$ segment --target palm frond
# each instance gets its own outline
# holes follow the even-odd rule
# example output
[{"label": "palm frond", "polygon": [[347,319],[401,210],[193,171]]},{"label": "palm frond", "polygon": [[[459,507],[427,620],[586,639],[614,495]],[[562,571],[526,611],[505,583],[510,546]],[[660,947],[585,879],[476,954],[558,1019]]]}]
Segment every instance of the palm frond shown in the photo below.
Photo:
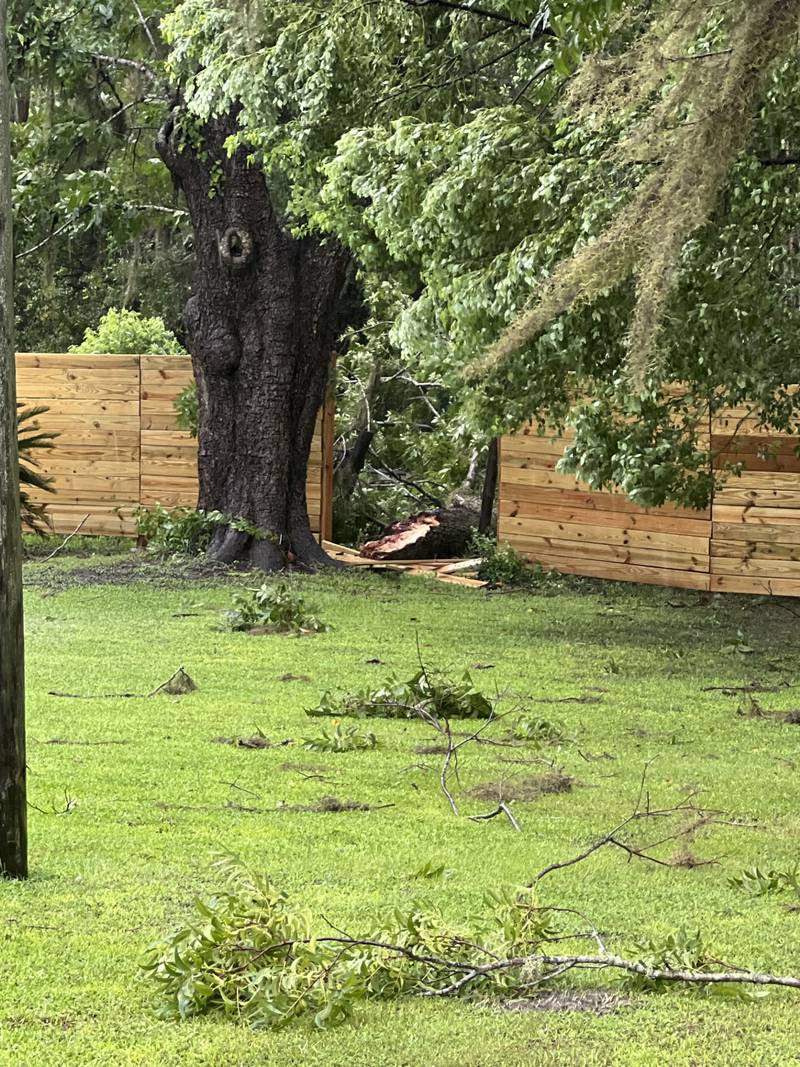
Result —
[{"label": "palm frond", "polygon": [[32,501],[28,489],[38,490],[42,492],[54,492],[52,478],[34,469],[38,465],[37,454],[43,450],[51,450],[54,446],[54,441],[59,436],[56,432],[43,431],[35,420],[50,409],[44,406],[24,407],[18,403],[17,420],[21,517],[23,525],[35,533],[43,534],[46,527],[51,526],[44,504]]}]

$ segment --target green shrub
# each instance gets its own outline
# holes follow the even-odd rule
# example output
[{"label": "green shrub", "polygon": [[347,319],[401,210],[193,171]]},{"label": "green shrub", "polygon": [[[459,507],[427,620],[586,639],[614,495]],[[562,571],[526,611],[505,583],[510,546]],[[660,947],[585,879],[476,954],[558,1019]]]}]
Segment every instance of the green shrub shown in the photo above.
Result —
[{"label": "green shrub", "polygon": [[265,533],[246,519],[228,516],[216,510],[205,512],[186,507],[165,508],[159,504],[149,508],[140,507],[134,512],[138,535],[146,539],[151,550],[158,553],[194,556],[203,554],[207,549],[216,527],[222,525],[247,533],[256,539],[264,539]]},{"label": "green shrub", "polygon": [[135,512],[138,534],[147,540],[149,548],[158,553],[196,556],[206,552],[215,528],[226,519],[218,512],[205,512],[186,507],[167,508],[157,505],[150,508],[139,507]]},{"label": "green shrub", "polygon": [[393,679],[374,689],[367,689],[347,694],[336,694],[328,690],[322,695],[319,706],[305,711],[309,716],[409,718],[427,717],[438,720],[448,720],[452,718],[483,719],[491,717],[494,709],[491,701],[475,687],[467,671],[459,683],[434,675],[422,668],[410,680],[404,682]]},{"label": "green shrub", "polygon": [[180,429],[190,432],[192,436],[196,437],[198,433],[198,395],[196,382],[192,380],[175,399],[174,404],[177,415],[177,424]]},{"label": "green shrub", "polygon": [[266,633],[299,635],[326,631],[330,628],[307,611],[304,598],[286,583],[272,585],[264,583],[258,588],[234,594],[234,609],[225,613],[225,628],[235,631],[250,631],[261,628]]},{"label": "green shrub", "polygon": [[508,543],[498,543],[494,537],[475,533],[468,551],[470,555],[479,556],[482,560],[477,576],[482,580],[499,585],[532,586],[542,579],[545,573],[541,566],[533,566]]},{"label": "green shrub", "polygon": [[160,317],[147,317],[128,309],[111,308],[100,320],[96,329],[87,328],[82,343],[69,348],[70,353],[101,354],[138,354],[181,355],[187,353]]}]

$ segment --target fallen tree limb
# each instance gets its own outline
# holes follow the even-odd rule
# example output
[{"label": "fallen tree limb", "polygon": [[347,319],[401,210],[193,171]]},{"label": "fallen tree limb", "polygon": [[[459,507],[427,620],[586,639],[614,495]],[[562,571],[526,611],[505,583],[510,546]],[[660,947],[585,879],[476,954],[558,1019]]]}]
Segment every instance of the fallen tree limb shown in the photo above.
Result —
[{"label": "fallen tree limb", "polygon": [[88,512],[80,521],[73,531],[49,554],[39,561],[43,563],[53,559],[69,542],[72,538],[76,536],[91,516]]}]

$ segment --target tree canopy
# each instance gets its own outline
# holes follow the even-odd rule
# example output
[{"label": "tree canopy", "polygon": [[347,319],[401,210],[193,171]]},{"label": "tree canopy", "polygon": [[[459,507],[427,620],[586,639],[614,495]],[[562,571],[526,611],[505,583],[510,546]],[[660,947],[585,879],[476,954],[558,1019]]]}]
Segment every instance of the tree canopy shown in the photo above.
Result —
[{"label": "tree canopy", "polygon": [[10,0],[9,28],[14,184],[17,336],[21,349],[60,351],[78,339],[110,306],[123,305],[166,317],[171,328],[179,326],[179,307],[188,282],[187,215],[154,148],[155,135],[164,113],[169,91],[162,72],[166,50],[159,29],[160,19],[172,6],[168,0],[137,0],[133,4],[109,0]]},{"label": "tree canopy", "polygon": [[[346,241],[358,257],[374,323],[382,322],[390,340],[423,372],[435,370],[466,398],[474,421],[493,430],[512,428],[530,416],[560,424],[569,414],[579,431],[568,461],[590,484],[619,484],[636,499],[653,505],[670,498],[701,506],[710,491],[705,420],[709,405],[753,405],[769,427],[785,428],[796,414],[797,396],[785,387],[800,377],[796,355],[796,162],[792,153],[797,121],[796,3],[778,0],[728,4],[553,3],[495,2],[487,5],[401,2],[216,5],[186,0],[166,22],[174,77],[183,78],[191,107],[201,115],[239,101],[241,135],[283,184],[285,209],[296,228],[319,227]],[[674,381],[685,388],[665,399],[663,387]]]}]

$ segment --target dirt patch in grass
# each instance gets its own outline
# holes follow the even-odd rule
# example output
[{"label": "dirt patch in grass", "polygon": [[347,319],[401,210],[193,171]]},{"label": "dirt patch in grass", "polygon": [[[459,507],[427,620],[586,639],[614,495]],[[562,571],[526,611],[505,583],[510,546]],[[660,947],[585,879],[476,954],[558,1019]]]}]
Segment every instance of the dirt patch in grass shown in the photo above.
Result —
[{"label": "dirt patch in grass", "polygon": [[285,772],[294,772],[304,774],[319,774],[327,771],[328,767],[318,763],[307,763],[286,761],[280,764],[278,769]]},{"label": "dirt patch in grass", "polygon": [[793,725],[800,725],[800,709],[791,709],[786,711],[769,709],[763,707],[758,700],[747,692],[740,701],[737,713],[740,717],[754,719],[766,719],[775,722]]},{"label": "dirt patch in grass", "polygon": [[114,739],[90,741],[61,738],[51,738],[42,743],[49,745],[65,745],[88,746],[126,745],[130,743],[127,739]]},{"label": "dirt patch in grass", "polygon": [[532,802],[545,795],[571,792],[575,779],[558,771],[554,771],[543,775],[492,782],[484,782],[465,791],[470,797],[486,801],[507,802],[511,801]]},{"label": "dirt patch in grass", "polygon": [[630,1000],[605,990],[589,989],[576,990],[554,991],[541,994],[535,997],[507,1001],[502,1004],[503,1010],[519,1012],[535,1011],[550,1012],[589,1012],[597,1016],[610,1014],[630,1005]]},{"label": "dirt patch in grass", "polygon": [[57,562],[39,564],[32,562],[25,567],[24,584],[30,588],[43,588],[55,593],[71,589],[98,586],[123,586],[138,583],[164,587],[192,584],[219,584],[222,579],[240,577],[242,572],[235,568],[204,559],[180,560],[159,559],[143,554],[132,554],[130,558],[78,567],[65,568]]},{"label": "dirt patch in grass", "polygon": [[314,803],[306,805],[281,805],[279,810],[290,812],[318,813],[365,812],[395,806],[392,804],[372,805],[348,799],[325,795]]},{"label": "dirt patch in grass", "polygon": [[257,734],[250,736],[220,736],[211,739],[212,743],[231,745],[237,747],[248,749],[268,749],[287,746],[293,743],[293,739],[289,738],[278,741],[274,741],[261,734]]}]

